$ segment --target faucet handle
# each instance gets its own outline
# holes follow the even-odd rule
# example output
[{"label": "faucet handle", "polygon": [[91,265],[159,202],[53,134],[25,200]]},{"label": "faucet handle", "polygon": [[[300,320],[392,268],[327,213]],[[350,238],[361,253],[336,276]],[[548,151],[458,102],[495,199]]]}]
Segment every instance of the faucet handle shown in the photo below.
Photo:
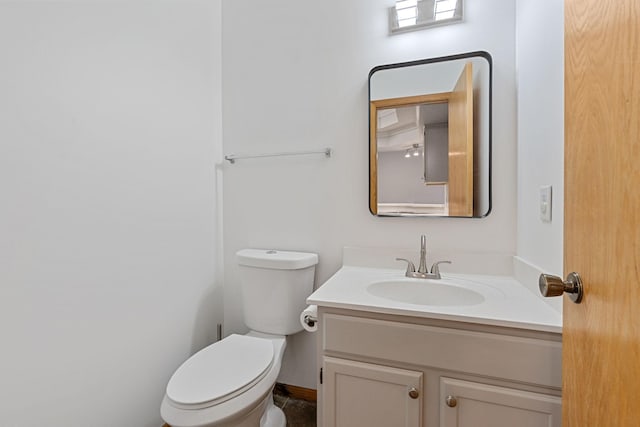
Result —
[{"label": "faucet handle", "polygon": [[442,263],[448,264],[452,264],[452,262],[447,260],[445,261],[439,261],[434,263],[431,268],[430,273],[437,276],[437,278],[440,278],[440,275],[439,264],[444,264]]},{"label": "faucet handle", "polygon": [[396,261],[403,261],[407,262],[407,269],[405,274],[407,275],[416,271],[414,263],[410,260],[403,258],[396,258]]}]

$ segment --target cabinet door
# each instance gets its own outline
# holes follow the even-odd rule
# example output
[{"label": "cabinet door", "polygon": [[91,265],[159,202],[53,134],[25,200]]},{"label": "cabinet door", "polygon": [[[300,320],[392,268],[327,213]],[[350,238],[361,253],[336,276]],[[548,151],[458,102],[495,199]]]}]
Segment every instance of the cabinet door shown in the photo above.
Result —
[{"label": "cabinet door", "polygon": [[441,377],[440,382],[440,427],[561,427],[561,397],[531,392]]},{"label": "cabinet door", "polygon": [[323,427],[353,427],[358,426],[377,427],[417,427],[421,426],[423,394],[422,382],[423,372],[414,371],[329,357],[323,357]]}]

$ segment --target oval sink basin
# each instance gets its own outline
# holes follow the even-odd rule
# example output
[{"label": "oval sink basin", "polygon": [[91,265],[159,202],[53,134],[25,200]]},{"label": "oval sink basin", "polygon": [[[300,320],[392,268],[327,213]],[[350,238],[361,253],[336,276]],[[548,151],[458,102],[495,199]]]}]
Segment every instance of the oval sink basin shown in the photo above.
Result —
[{"label": "oval sink basin", "polygon": [[394,280],[377,282],[373,283],[367,287],[367,292],[375,296],[395,301],[400,302],[418,305],[441,306],[461,306],[476,305],[482,303],[485,299],[483,295],[473,290],[458,285],[445,279],[436,280],[428,279],[406,279],[404,280]]}]

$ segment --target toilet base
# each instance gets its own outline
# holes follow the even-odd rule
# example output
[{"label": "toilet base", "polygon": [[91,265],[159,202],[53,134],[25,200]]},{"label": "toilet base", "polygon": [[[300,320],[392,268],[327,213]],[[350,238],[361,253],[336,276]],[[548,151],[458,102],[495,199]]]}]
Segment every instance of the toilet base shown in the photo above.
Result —
[{"label": "toilet base", "polygon": [[260,421],[260,427],[286,427],[286,418],[284,412],[273,403],[273,396],[274,395],[270,394],[265,411]]}]

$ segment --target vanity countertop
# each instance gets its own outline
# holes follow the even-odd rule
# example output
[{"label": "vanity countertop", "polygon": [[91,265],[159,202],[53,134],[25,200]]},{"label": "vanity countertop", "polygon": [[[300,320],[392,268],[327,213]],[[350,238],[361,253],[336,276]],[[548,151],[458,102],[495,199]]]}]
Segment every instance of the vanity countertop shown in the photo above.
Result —
[{"label": "vanity countertop", "polygon": [[307,303],[320,306],[390,314],[455,321],[549,332],[562,333],[562,315],[543,301],[513,277],[472,274],[463,274],[443,273],[442,278],[460,282],[469,289],[473,289],[484,295],[484,301],[475,305],[421,305],[395,301],[373,295],[366,290],[371,283],[387,280],[396,280],[404,278],[404,270],[349,266],[344,266],[319,288],[307,299]]}]

